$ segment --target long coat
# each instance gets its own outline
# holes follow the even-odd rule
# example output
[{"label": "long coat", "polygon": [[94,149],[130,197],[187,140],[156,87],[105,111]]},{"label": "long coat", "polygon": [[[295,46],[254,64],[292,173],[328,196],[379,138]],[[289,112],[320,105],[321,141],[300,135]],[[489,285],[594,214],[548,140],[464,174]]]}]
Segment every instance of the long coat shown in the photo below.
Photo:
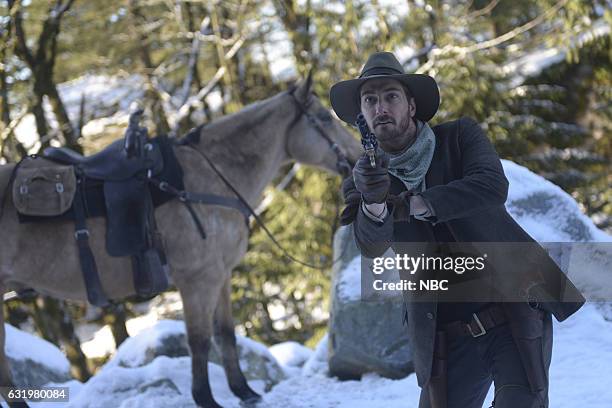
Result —
[{"label": "long coat", "polygon": [[[504,204],[507,198],[508,184],[497,153],[477,122],[467,117],[431,128],[436,136],[436,146],[431,164],[425,178],[427,189],[421,193],[435,211],[435,219],[428,221],[433,224],[444,223],[456,242],[536,242],[515,221],[507,212]],[[530,293],[529,302],[502,302],[533,392],[548,389],[548,373],[552,351],[552,313],[558,321],[564,320],[579,309],[585,301],[582,296],[540,246],[541,250],[530,265],[539,265],[540,271],[532,276],[547,276],[546,283]],[[398,219],[399,205],[396,199],[387,202],[390,214],[381,224],[368,218],[360,208],[360,196],[350,177],[343,183],[346,207],[343,213],[343,224],[353,223],[356,242],[363,256],[370,258],[381,256],[395,242],[434,240],[428,222],[415,220]],[[424,387],[431,377],[437,306],[436,302],[405,302],[408,333],[413,350],[413,359],[419,386]],[[516,292],[507,295],[514,300],[520,291],[531,287],[535,282],[525,282],[523,274],[515,274],[504,265],[496,265],[509,280],[506,286]],[[390,196],[398,196],[404,189],[403,184],[392,176]],[[555,282],[550,284],[552,275]]]}]

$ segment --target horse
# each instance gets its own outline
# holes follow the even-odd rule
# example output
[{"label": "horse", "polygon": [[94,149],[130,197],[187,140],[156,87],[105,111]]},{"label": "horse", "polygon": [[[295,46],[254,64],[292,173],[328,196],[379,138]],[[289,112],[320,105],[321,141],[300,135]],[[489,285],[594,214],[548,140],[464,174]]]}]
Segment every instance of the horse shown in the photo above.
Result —
[{"label": "horse", "polygon": [[[343,155],[351,163],[355,163],[362,152],[359,142],[330,114],[312,90],[311,76],[289,89],[250,105],[238,112],[212,121],[201,128],[199,141],[192,146],[174,145],[174,152],[183,169],[186,191],[205,192],[234,198],[233,193],[203,158],[201,152],[211,159],[214,166],[253,208],[260,201],[264,190],[283,166],[294,161],[336,173],[339,156]],[[256,406],[262,397],[250,388],[239,366],[231,304],[231,272],[246,253],[249,233],[243,214],[234,209],[220,206],[198,205],[194,208],[207,235],[204,241],[195,227],[193,218],[179,200],[172,200],[155,209],[155,217],[164,242],[171,280],[180,293],[183,301],[185,323],[192,362],[192,397],[197,405],[206,408],[220,408],[211,392],[207,368],[211,337],[220,345],[223,365],[231,391],[246,405]],[[0,293],[27,288],[54,298],[87,301],[72,222],[36,223],[19,223],[11,198],[4,200],[4,214],[0,220],[0,229],[4,238],[0,247]],[[118,300],[135,294],[129,257],[110,257],[105,250],[104,218],[88,219],[91,248],[95,256],[103,289],[109,299]],[[4,349],[5,341],[4,318],[0,313],[0,386],[12,387],[12,381]],[[0,165],[0,192],[5,191],[15,164]],[[26,406],[24,401],[10,406]]]}]

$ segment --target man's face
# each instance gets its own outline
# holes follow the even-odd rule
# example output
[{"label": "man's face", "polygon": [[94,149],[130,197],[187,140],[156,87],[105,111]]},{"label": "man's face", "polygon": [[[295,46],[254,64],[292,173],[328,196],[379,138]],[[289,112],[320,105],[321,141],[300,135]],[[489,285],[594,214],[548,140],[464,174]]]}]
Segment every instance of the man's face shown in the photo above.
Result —
[{"label": "man's face", "polygon": [[360,92],[361,110],[371,131],[376,135],[380,146],[384,151],[393,153],[402,151],[413,142],[416,132],[416,127],[412,119],[417,111],[413,98],[408,99],[401,83],[394,79],[384,78],[367,80],[362,86]]}]

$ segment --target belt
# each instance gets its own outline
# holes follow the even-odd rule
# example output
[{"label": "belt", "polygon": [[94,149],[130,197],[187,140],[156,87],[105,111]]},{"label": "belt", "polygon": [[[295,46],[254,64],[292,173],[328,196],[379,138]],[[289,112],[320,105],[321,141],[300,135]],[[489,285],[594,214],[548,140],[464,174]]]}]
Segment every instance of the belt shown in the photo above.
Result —
[{"label": "belt", "polygon": [[472,317],[468,323],[464,321],[456,321],[443,325],[441,329],[446,332],[449,338],[465,336],[478,337],[485,335],[487,331],[495,327],[507,323],[507,318],[503,310],[497,303],[476,313],[472,313]]}]

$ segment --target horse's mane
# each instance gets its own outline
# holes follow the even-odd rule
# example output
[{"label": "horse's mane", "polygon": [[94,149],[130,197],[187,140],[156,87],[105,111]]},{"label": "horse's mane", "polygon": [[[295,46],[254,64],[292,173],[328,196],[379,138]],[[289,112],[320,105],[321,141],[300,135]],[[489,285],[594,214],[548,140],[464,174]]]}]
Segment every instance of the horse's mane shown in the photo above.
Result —
[{"label": "horse's mane", "polygon": [[[260,115],[264,113],[269,104],[273,102],[278,98],[288,93],[292,92],[295,87],[294,84],[288,91],[284,91],[266,99],[254,102],[248,105],[239,111],[213,120],[213,121],[202,124],[192,129],[177,141],[178,144],[197,144],[201,141],[205,141],[210,142],[215,140],[223,134],[229,133],[252,127],[251,123]],[[216,132],[214,127],[230,126],[230,130],[226,130],[223,132]],[[204,129],[210,130],[203,133]]]}]

